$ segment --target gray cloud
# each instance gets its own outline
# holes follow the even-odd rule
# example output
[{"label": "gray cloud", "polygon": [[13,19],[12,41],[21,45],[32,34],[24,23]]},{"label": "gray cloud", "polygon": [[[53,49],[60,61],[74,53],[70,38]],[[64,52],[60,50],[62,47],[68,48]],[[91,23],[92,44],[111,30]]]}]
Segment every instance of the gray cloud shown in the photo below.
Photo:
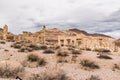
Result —
[{"label": "gray cloud", "polygon": [[[92,33],[95,32],[103,33],[106,34],[110,35],[114,37],[120,37],[119,35],[119,31],[117,30],[120,30],[119,25],[120,27],[120,10],[118,11],[117,11],[120,7],[120,1],[118,0],[77,0],[0,0],[0,26],[2,26],[7,23],[10,29],[8,30],[14,33],[20,33],[23,31],[30,31],[34,32],[39,30],[40,29],[42,25],[47,25],[48,28],[55,27],[62,29],[75,28],[77,28],[85,30]],[[114,35],[112,35],[112,34],[114,33],[118,33]]]},{"label": "gray cloud", "polygon": [[104,18],[100,21],[99,20],[97,25],[94,25],[96,26],[92,28],[96,31],[95,32],[103,33],[114,37],[120,37],[120,8],[119,10],[114,12],[109,16]]}]

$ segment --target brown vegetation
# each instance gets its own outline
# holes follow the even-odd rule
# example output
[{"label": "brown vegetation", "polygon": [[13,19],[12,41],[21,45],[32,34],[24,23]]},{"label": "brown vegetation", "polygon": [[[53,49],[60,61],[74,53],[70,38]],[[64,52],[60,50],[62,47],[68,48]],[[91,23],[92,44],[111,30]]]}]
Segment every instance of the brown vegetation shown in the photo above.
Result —
[{"label": "brown vegetation", "polygon": [[99,69],[100,68],[99,65],[98,65],[94,62],[90,61],[86,59],[84,61],[83,59],[80,63],[83,67],[93,69]]},{"label": "brown vegetation", "polygon": [[99,49],[94,49],[94,51],[99,52],[112,52],[110,50],[101,48]]},{"label": "brown vegetation", "polygon": [[53,54],[55,52],[51,49],[47,49],[42,53],[49,54]]},{"label": "brown vegetation", "polygon": [[31,67],[35,67],[42,66],[46,65],[46,62],[44,58],[42,58],[36,54],[30,53],[32,54],[28,54],[27,57],[27,59],[23,61],[23,66]]},{"label": "brown vegetation", "polygon": [[101,80],[98,76],[90,75],[92,76],[88,79],[85,80]]},{"label": "brown vegetation", "polygon": [[103,59],[113,59],[107,55],[103,54],[100,54],[98,57],[98,58]]},{"label": "brown vegetation", "polygon": [[68,78],[70,77],[67,77],[65,73],[63,73],[65,72],[59,69],[49,69],[44,72],[37,74],[32,74],[32,76],[28,79],[31,80],[72,80]]},{"label": "brown vegetation", "polygon": [[0,64],[0,77],[7,78],[14,78],[20,74],[18,73],[22,73],[24,70],[23,66],[18,62],[12,61],[1,61]]}]

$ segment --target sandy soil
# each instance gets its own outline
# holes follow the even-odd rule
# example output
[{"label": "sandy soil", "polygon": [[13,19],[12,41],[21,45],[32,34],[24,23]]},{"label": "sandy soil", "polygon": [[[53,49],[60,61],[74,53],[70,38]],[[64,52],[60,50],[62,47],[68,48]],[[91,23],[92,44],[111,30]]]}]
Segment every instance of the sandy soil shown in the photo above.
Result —
[{"label": "sandy soil", "polygon": [[[102,59],[97,58],[97,52],[89,51],[82,51],[82,54],[78,55],[77,60],[77,62],[75,63],[67,62],[69,63],[57,63],[56,56],[56,54],[42,54],[43,50],[36,51],[27,53],[22,52],[18,52],[17,49],[12,48],[9,46],[13,43],[11,42],[6,42],[6,44],[0,44],[0,58],[1,62],[3,60],[14,60],[19,62],[22,63],[22,61],[26,58],[27,54],[31,53],[35,53],[45,58],[47,62],[47,65],[45,66],[35,68],[31,68],[25,67],[26,74],[27,73],[38,73],[45,70],[49,68],[55,68],[59,67],[59,68],[63,69],[68,76],[72,77],[72,79],[77,80],[85,80],[87,79],[92,75],[100,76],[98,77],[102,79],[100,80],[120,80],[120,70],[115,70],[114,72],[112,68],[115,63],[120,63],[120,52],[116,52],[115,54],[115,52],[110,55],[109,56],[113,58],[112,60],[108,60]],[[80,64],[79,64],[81,60],[84,60],[82,59],[87,59],[93,61],[99,65],[100,67],[100,69],[90,70],[91,71],[82,69]],[[1,78],[0,80],[16,80],[14,79],[5,79]],[[70,60],[70,56],[72,55],[68,56],[69,62]],[[5,49],[10,50],[8,51],[4,51]]]}]

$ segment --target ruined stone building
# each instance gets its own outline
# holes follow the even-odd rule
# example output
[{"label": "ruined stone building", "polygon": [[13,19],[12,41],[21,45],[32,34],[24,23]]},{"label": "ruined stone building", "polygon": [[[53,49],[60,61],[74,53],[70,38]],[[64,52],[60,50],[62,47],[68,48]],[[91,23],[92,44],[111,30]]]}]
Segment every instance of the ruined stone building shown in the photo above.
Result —
[{"label": "ruined stone building", "polygon": [[8,32],[8,26],[6,25],[2,28],[4,29],[0,28],[0,39],[8,40],[23,41],[29,41],[34,43],[38,43],[50,45],[65,46],[70,46],[75,47],[79,49],[92,49],[92,50],[100,48],[108,49],[112,51],[119,50],[120,48],[118,47],[116,47],[115,42],[114,44],[115,39],[109,36],[108,36],[101,34],[90,34],[84,31],[76,29],[64,30],[60,30],[56,28],[46,29],[46,28],[44,25],[42,29],[34,33],[24,31],[22,34],[17,35],[11,34],[13,33]]},{"label": "ruined stone building", "polygon": [[0,28],[0,39],[6,40],[10,40],[8,39],[13,40],[14,40],[14,37],[15,35],[9,32],[8,31],[8,26],[6,25],[2,28]]},{"label": "ruined stone building", "polygon": [[78,33],[77,36],[59,36],[58,40],[58,44],[61,46],[72,46],[82,49],[93,49],[91,50],[102,48],[107,49],[113,51],[114,51],[115,47],[113,46],[115,46],[113,42],[114,40],[110,38],[102,37],[97,37],[87,36],[81,37]]}]

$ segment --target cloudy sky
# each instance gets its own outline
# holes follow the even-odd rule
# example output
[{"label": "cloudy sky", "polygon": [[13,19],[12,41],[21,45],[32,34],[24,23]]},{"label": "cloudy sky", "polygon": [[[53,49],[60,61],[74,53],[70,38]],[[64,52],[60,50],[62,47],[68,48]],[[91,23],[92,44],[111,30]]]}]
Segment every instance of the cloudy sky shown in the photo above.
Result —
[{"label": "cloudy sky", "polygon": [[33,31],[31,32],[39,31],[42,25],[46,25],[49,28],[54,27],[62,29],[75,28],[76,28],[87,31],[91,33],[101,33],[109,35],[113,37],[120,38],[120,0],[0,0],[0,27],[3,27],[4,24],[7,24],[9,27],[9,31],[10,31],[17,34],[22,32],[23,31]]}]

